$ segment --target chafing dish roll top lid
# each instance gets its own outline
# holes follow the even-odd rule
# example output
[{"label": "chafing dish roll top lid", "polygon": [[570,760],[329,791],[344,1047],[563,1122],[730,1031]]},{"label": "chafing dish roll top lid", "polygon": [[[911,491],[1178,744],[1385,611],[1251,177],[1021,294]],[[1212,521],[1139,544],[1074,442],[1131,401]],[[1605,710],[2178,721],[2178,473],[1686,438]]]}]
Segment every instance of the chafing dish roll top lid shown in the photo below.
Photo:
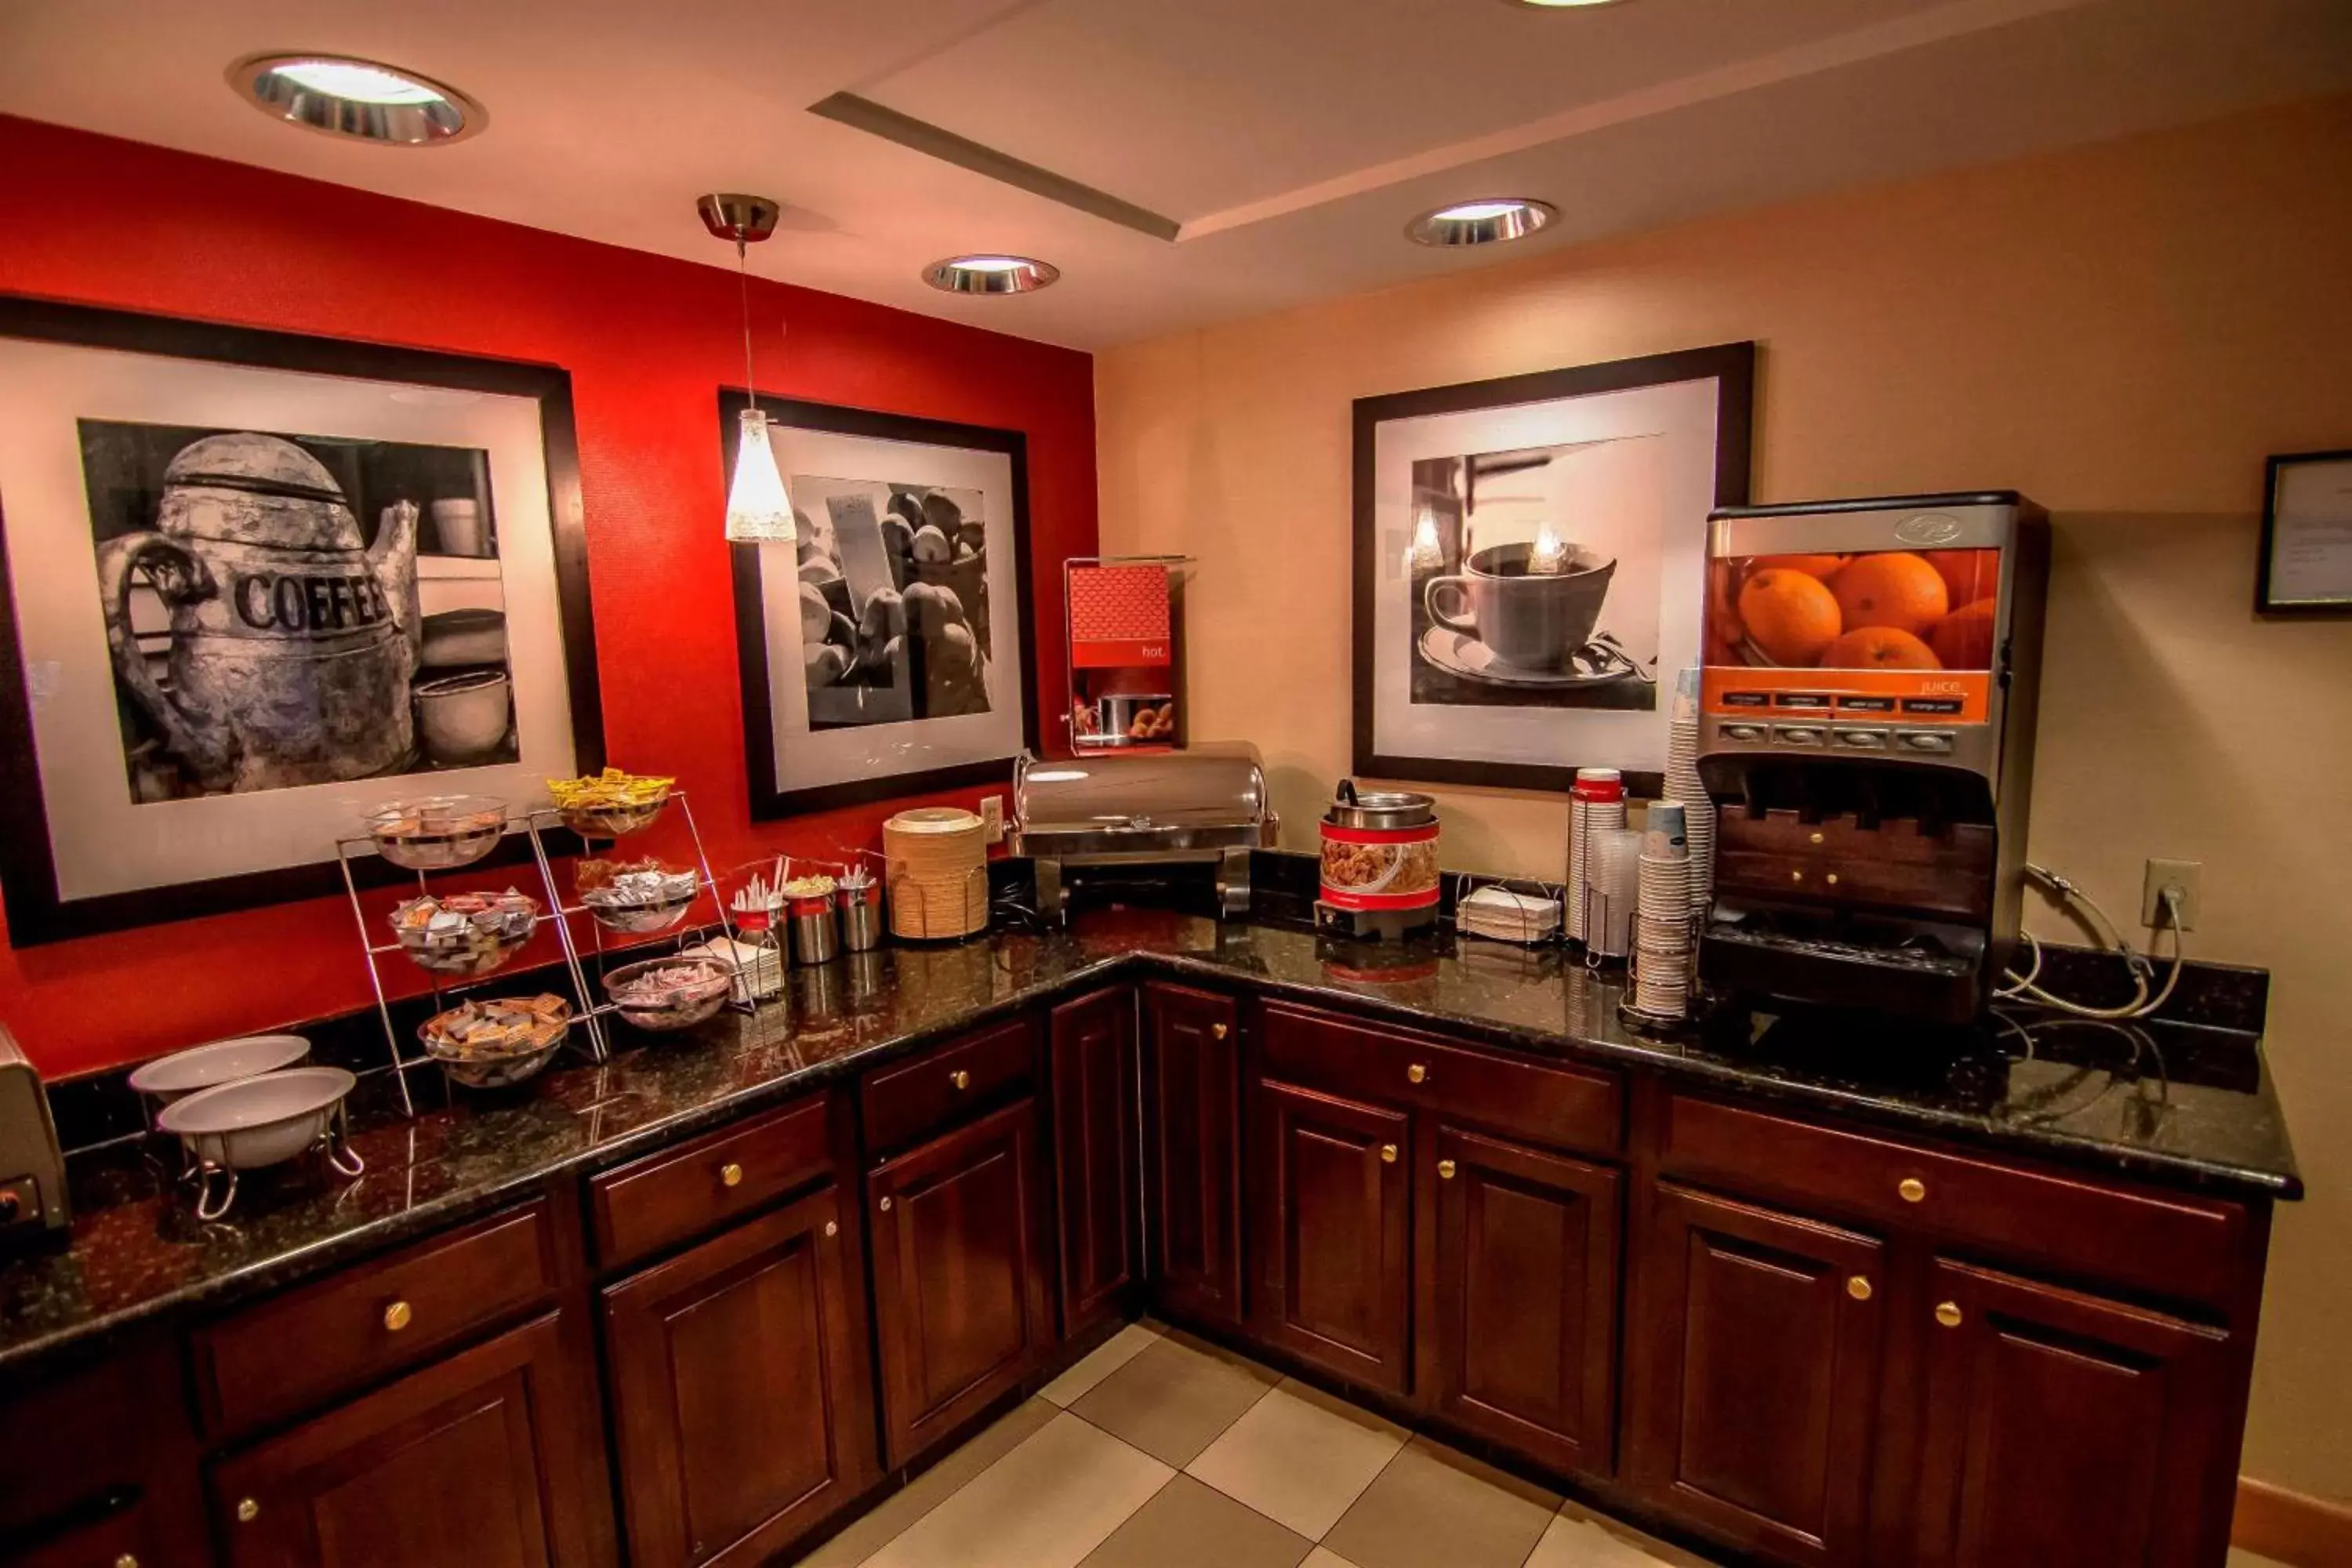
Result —
[{"label": "chafing dish roll top lid", "polygon": [[1060,912],[1061,867],[1150,862],[1215,862],[1221,907],[1230,913],[1246,912],[1250,849],[1275,846],[1277,825],[1255,746],[1242,742],[1167,752],[1108,754],[1047,760],[1024,756],[1016,764],[1008,848],[1038,861],[1039,898],[1045,913]]}]

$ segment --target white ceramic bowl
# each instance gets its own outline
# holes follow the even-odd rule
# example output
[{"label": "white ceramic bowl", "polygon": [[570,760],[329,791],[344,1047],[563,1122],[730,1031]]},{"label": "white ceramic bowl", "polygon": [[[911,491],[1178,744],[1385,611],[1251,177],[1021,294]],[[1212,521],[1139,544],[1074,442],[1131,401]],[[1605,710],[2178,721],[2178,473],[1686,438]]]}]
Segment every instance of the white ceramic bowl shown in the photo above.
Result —
[{"label": "white ceramic bowl", "polygon": [[222,1168],[241,1171],[261,1168],[294,1158],[320,1140],[337,1107],[356,1083],[352,1072],[333,1067],[304,1067],[267,1073],[190,1094],[164,1108],[157,1121],[163,1131],[178,1136],[193,1156]]},{"label": "white ceramic bowl", "polygon": [[177,1052],[144,1064],[131,1074],[128,1082],[134,1091],[154,1097],[165,1104],[213,1087],[299,1065],[308,1058],[310,1047],[306,1039],[288,1033],[225,1039]]}]

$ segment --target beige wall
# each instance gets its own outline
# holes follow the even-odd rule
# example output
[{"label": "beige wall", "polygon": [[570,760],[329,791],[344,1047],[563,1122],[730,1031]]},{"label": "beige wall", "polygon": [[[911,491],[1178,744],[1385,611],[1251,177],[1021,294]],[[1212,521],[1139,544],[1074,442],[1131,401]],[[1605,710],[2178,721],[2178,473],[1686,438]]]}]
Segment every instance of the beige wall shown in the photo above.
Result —
[{"label": "beige wall", "polygon": [[[2150,854],[2203,860],[2205,909],[2192,952],[2269,966],[2275,974],[2269,1054],[2313,1195],[2278,1218],[2245,1470],[2302,1490],[2352,1496],[2352,1158],[2337,1131],[2352,1119],[2346,1047],[2346,911],[2352,896],[2352,622],[2259,623],[2249,611],[2264,455],[2352,445],[2352,100],[2336,99],[2050,157],[1682,227],[1122,348],[1097,360],[1102,548],[1190,552],[1192,733],[1254,738],[1265,752],[1291,847],[1302,846],[1334,780],[1349,768],[1349,401],[1355,397],[1741,339],[1762,344],[1753,495],[1761,501],[1997,486],[2018,487],[2054,511],[2057,542],[2031,849],[2120,912],[2136,909],[2142,860]],[[1514,791],[1441,790],[1449,865],[1559,874],[1564,802]]]}]

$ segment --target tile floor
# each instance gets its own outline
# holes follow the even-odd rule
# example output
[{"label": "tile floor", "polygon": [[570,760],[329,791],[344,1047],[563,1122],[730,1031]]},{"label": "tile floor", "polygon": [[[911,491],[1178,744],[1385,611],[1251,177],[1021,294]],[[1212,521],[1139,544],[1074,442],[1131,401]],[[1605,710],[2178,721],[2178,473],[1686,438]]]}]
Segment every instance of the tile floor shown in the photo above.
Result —
[{"label": "tile floor", "polygon": [[1708,1568],[1702,1560],[1248,1361],[1181,1333],[1135,1323],[803,1561],[799,1568]]}]

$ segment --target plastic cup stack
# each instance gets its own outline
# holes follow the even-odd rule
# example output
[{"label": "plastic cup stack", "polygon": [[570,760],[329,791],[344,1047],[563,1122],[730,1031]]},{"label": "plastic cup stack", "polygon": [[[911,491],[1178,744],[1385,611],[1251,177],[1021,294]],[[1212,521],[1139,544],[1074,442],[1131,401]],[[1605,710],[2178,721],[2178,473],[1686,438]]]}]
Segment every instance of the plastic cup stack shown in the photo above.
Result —
[{"label": "plastic cup stack", "polygon": [[1668,756],[1663,782],[1665,797],[1684,803],[1688,852],[1693,869],[1690,879],[1690,909],[1694,917],[1703,917],[1710,904],[1717,823],[1716,808],[1696,773],[1696,762],[1699,730],[1700,669],[1692,666],[1678,674],[1670,726]]},{"label": "plastic cup stack", "polygon": [[1695,916],[1691,888],[1697,866],[1687,845],[1688,803],[1669,799],[1652,803],[1647,811],[1638,865],[1638,894],[1634,929],[1634,1008],[1644,1014],[1661,1017],[1680,1017],[1686,1014],[1690,993]]},{"label": "plastic cup stack", "polygon": [[1590,858],[1589,842],[1594,829],[1622,829],[1626,815],[1622,773],[1614,768],[1580,768],[1571,791],[1566,889],[1568,894],[1567,935],[1577,942],[1587,941],[1584,892]]}]

